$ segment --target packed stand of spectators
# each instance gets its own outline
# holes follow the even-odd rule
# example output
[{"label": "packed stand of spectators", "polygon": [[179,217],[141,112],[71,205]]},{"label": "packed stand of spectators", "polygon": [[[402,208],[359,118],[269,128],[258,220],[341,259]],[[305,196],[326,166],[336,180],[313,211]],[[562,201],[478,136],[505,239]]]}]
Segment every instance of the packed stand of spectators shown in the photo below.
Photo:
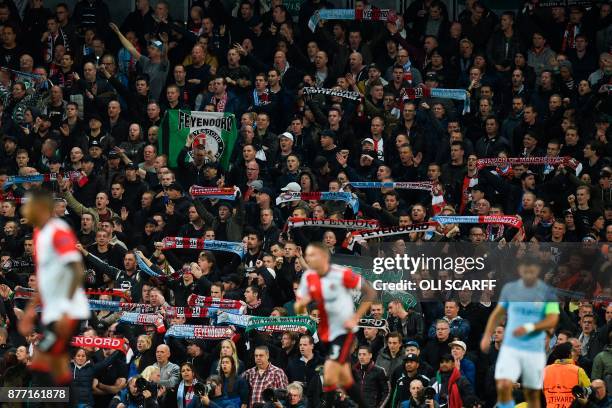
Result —
[{"label": "packed stand of spectators", "polygon": [[[63,173],[66,177],[48,178],[43,184],[56,194],[56,214],[74,227],[88,271],[86,285],[91,290],[121,289],[135,302],[158,308],[186,305],[190,294],[239,300],[251,316],[292,316],[297,284],[306,265],[302,253],[310,241],[323,241],[334,254],[360,254],[364,247],[344,248],[345,230],[318,228],[284,229],[288,217],[377,219],[383,227],[424,223],[434,215],[519,215],[524,225],[520,230],[498,225],[440,226],[436,234],[414,234],[386,238],[394,245],[442,239],[450,242],[525,241],[565,243],[612,242],[612,130],[612,16],[610,3],[596,2],[590,7],[539,7],[537,0],[526,1],[519,9],[496,13],[474,0],[452,21],[443,0],[415,0],[388,21],[319,20],[313,32],[307,22],[318,9],[334,7],[325,0],[304,0],[295,19],[281,0],[236,2],[233,11],[219,0],[193,1],[186,23],[175,19],[165,1],[136,0],[136,9],[122,21],[111,22],[110,1],[82,0],[72,9],[62,3],[50,9],[44,0],[31,0],[21,15],[11,0],[0,0],[0,183],[12,176]],[[120,323],[121,311],[95,311],[79,332],[85,336],[127,338],[130,347],[126,354],[111,349],[79,348],[72,353],[71,403],[83,407],[186,407],[321,406],[321,370],[326,357],[315,334],[244,332],[224,341],[167,339],[162,332],[177,324],[209,324],[208,318],[167,317],[154,326]],[[464,290],[445,302],[424,302],[410,309],[399,301],[373,304],[370,317],[388,320],[389,329],[361,328],[353,349],[353,375],[370,407],[436,407],[451,401],[450,408],[495,404],[494,366],[505,327],[496,328],[491,349],[486,355],[477,349],[484,325],[495,304]],[[550,338],[550,370],[571,370],[584,391],[568,404],[574,407],[610,407],[612,388],[611,252],[597,254],[601,273],[568,283],[566,289],[592,287],[591,295],[604,295],[604,301],[564,304],[559,328]],[[25,303],[23,294],[36,287],[31,231],[19,214],[20,199],[38,182],[6,184],[1,196],[1,279],[0,376],[3,386],[29,386],[27,366],[38,334],[21,337],[15,328]],[[178,156],[178,168],[168,168],[168,157],[157,153],[161,119],[169,109],[234,113],[240,133],[228,169],[207,160],[205,152],[191,151],[190,139]],[[170,236],[246,243],[244,258],[228,252],[162,249],[161,240]],[[341,201],[296,201],[276,206],[280,192],[351,191],[359,201],[359,214]],[[476,160],[497,157],[574,158],[574,163],[480,167]],[[431,181],[432,192],[401,189],[353,189],[347,181]],[[188,195],[192,186],[238,186],[241,194],[234,200],[200,200]],[[469,113],[460,101],[438,97],[409,98],[416,87],[468,90]],[[182,274],[179,280],[154,278],[142,270],[139,257],[162,275]],[[306,95],[304,87],[331,88],[335,93]],[[334,406],[354,406],[341,391]],[[359,93],[360,98],[342,98],[342,91]],[[315,304],[308,313],[316,321],[320,314]],[[372,7],[363,0],[355,1],[356,9]],[[94,299],[121,300],[108,294]],[[205,394],[195,385],[208,384]]]}]

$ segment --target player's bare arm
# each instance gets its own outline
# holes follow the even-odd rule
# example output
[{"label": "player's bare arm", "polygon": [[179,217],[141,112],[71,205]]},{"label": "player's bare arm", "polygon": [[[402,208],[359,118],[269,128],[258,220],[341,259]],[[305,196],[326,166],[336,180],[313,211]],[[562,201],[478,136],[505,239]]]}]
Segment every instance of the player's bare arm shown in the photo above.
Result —
[{"label": "player's bare arm", "polygon": [[347,329],[351,329],[357,326],[360,318],[367,313],[370,308],[373,301],[376,300],[376,291],[366,279],[362,279],[361,290],[362,295],[362,299],[358,308],[353,316],[353,318],[346,322],[345,326]]},{"label": "player's bare arm", "polygon": [[502,320],[506,314],[506,309],[499,305],[498,304],[491,314],[487,322],[483,335],[480,346],[482,351],[486,352],[490,349],[491,337],[495,329]]},{"label": "player's bare arm", "polygon": [[68,269],[72,272],[72,278],[68,294],[68,298],[72,298],[78,288],[82,286],[84,279],[85,270],[82,262],[72,262],[67,265]]},{"label": "player's bare arm", "polygon": [[513,335],[519,337],[527,334],[532,331],[541,331],[553,329],[557,326],[559,319],[559,314],[554,313],[550,313],[543,319],[539,322],[535,323],[532,330],[528,330],[525,326],[520,326],[514,330]]}]

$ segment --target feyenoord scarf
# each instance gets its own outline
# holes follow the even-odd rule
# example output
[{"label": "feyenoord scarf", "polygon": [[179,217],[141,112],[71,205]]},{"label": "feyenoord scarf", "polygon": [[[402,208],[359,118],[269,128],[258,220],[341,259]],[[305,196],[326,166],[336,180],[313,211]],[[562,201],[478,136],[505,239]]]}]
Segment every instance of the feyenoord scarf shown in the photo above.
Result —
[{"label": "feyenoord scarf", "polygon": [[220,309],[241,309],[244,305],[240,301],[231,299],[225,299],[215,298],[208,296],[203,296],[192,294],[187,298],[187,305],[194,307],[212,307]]},{"label": "feyenoord scarf", "polygon": [[302,200],[307,201],[311,200],[322,201],[336,200],[345,202],[352,207],[353,212],[356,214],[359,209],[359,201],[353,197],[352,193],[346,192],[313,192],[309,193],[295,192],[291,192],[283,192],[277,197],[276,202],[277,205],[283,203]]},{"label": "feyenoord scarf", "polygon": [[163,320],[162,315],[155,313],[144,313],[128,312],[124,312],[119,319],[120,322],[128,323],[132,324],[141,325],[159,325],[160,320]]},{"label": "feyenoord scarf", "polygon": [[27,201],[27,197],[14,197],[10,192],[7,196],[0,194],[0,201],[10,201],[15,203],[16,204],[25,204]]},{"label": "feyenoord scarf", "polygon": [[305,95],[310,96],[317,94],[322,94],[328,96],[334,96],[352,100],[357,101],[361,99],[361,95],[357,92],[343,90],[339,89],[335,89],[314,87],[304,87],[303,90]]},{"label": "feyenoord scarf", "polygon": [[164,282],[177,280],[181,278],[182,274],[175,272],[169,275],[160,274],[156,272],[145,263],[145,262],[139,255],[135,254],[135,255],[139,269],[147,274],[152,277]]},{"label": "feyenoord scarf", "polygon": [[432,183],[429,181],[424,181],[420,182],[349,182],[350,185],[356,188],[362,189],[377,188],[375,189],[384,188],[400,189],[419,190],[430,191],[432,188]]},{"label": "feyenoord scarf", "polygon": [[103,300],[99,300],[91,299],[89,303],[90,310],[95,311],[111,311],[116,312],[121,311],[128,312],[149,313],[153,313],[157,312],[157,308],[153,306],[146,304],[130,303],[114,301]]},{"label": "feyenoord scarf", "polygon": [[519,217],[510,215],[491,215],[487,216],[435,216],[431,219],[441,224],[459,224],[463,223],[474,224],[501,224],[510,226],[516,228],[521,228],[523,224],[521,219]]},{"label": "feyenoord scarf", "polygon": [[243,258],[246,253],[245,245],[241,242],[220,241],[214,240],[205,240],[201,238],[175,237],[166,237],[162,239],[163,248],[164,250],[173,249],[187,249],[206,250],[231,252],[236,254]]},{"label": "feyenoord scarf", "polygon": [[88,347],[92,347],[104,349],[109,349],[120,350],[125,354],[127,351],[124,346],[125,344],[125,338],[94,337],[76,336],[72,338],[70,346],[82,348]]},{"label": "feyenoord scarf", "polygon": [[388,324],[386,320],[384,319],[379,319],[381,320],[370,318],[362,318],[359,320],[358,327],[361,328],[374,328],[383,330],[388,331]]},{"label": "feyenoord scarf", "polygon": [[219,340],[226,339],[233,337],[235,333],[231,328],[227,327],[194,325],[173,325],[167,330],[165,337],[171,337],[183,339]]},{"label": "feyenoord scarf", "polygon": [[394,10],[388,9],[369,8],[367,9],[358,10],[352,9],[323,9],[319,10],[312,15],[308,22],[308,26],[314,33],[320,20],[345,20],[368,21],[389,21],[394,22],[397,17]]},{"label": "feyenoord scarf", "polygon": [[246,332],[256,329],[258,330],[262,329],[265,331],[279,332],[286,331],[298,331],[305,330],[315,334],[317,326],[315,321],[308,316],[267,316],[263,317],[251,316],[248,324],[246,328]]},{"label": "feyenoord scarf", "polygon": [[225,187],[221,188],[215,187],[204,187],[195,185],[190,188],[189,192],[192,197],[225,200],[235,200],[237,195],[239,191],[239,187]]},{"label": "feyenoord scarf", "polygon": [[352,250],[356,242],[376,238],[384,238],[390,236],[399,235],[416,232],[435,232],[438,224],[435,222],[424,222],[426,223],[414,224],[402,227],[398,226],[387,227],[369,231],[365,230],[352,232],[348,239],[343,242],[343,247]]},{"label": "feyenoord scarf", "polygon": [[165,313],[166,317],[174,317],[197,318],[208,318],[215,317],[220,309],[216,308],[199,307],[195,306],[196,307],[170,307],[165,309]]},{"label": "feyenoord scarf", "polygon": [[514,158],[488,158],[478,159],[476,164],[479,169],[495,166],[497,167],[509,165],[522,164],[529,166],[530,165],[557,165],[562,164],[574,169],[578,168],[579,163],[576,159],[569,157],[518,157]]},{"label": "feyenoord scarf", "polygon": [[4,190],[5,189],[15,184],[29,183],[36,182],[42,182],[57,181],[59,175],[65,178],[69,178],[72,182],[77,182],[80,187],[82,187],[87,183],[88,179],[83,173],[76,171],[70,171],[63,173],[54,173],[40,174],[21,176],[17,175],[9,176],[3,186]]},{"label": "feyenoord scarf", "polygon": [[101,296],[103,295],[115,297],[120,297],[127,300],[130,300],[130,295],[129,291],[127,291],[119,289],[105,290],[101,290],[87,289],[86,291],[86,295],[89,296]]},{"label": "feyenoord scarf", "polygon": [[470,113],[470,107],[468,93],[466,90],[462,89],[429,88],[425,87],[417,87],[415,88],[406,88],[402,89],[400,97],[403,100],[413,100],[422,98],[433,97],[450,99],[463,101],[464,106],[463,109],[463,114]]},{"label": "feyenoord scarf", "polygon": [[378,220],[350,219],[347,220],[343,219],[318,219],[312,218],[290,217],[286,225],[288,229],[302,227],[316,227],[333,228],[353,230],[358,230],[375,229],[379,228],[379,224]]},{"label": "feyenoord scarf", "polygon": [[16,286],[13,295],[14,299],[31,299],[37,293],[34,289],[22,287],[20,286]]}]

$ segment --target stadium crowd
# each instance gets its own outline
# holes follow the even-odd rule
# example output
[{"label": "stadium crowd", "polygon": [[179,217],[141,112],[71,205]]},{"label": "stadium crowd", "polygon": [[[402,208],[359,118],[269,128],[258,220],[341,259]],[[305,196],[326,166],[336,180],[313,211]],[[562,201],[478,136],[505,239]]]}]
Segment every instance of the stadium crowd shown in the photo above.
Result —
[{"label": "stadium crowd", "polygon": [[[566,290],[584,290],[600,299],[563,303],[559,325],[547,345],[550,355],[543,386],[556,377],[558,388],[547,388],[545,398],[563,395],[559,407],[612,407],[612,253],[605,244],[612,241],[612,14],[609,2],[552,2],[547,8],[532,0],[498,14],[479,1],[469,0],[456,20],[449,18],[445,0],[415,0],[404,10],[363,20],[310,20],[317,10],[335,8],[326,0],[304,0],[293,15],[282,0],[235,2],[233,9],[219,0],[193,1],[185,23],[170,15],[168,1],[140,0],[124,21],[111,22],[112,1],[81,0],[72,9],[64,3],[49,9],[44,0],[31,0],[21,12],[11,0],[0,0],[0,183],[4,185],[1,198],[0,381],[5,388],[34,385],[27,367],[39,333],[22,337],[15,327],[37,282],[32,254],[32,232],[18,210],[28,190],[41,183],[56,194],[55,213],[73,226],[88,270],[85,283],[93,301],[108,301],[109,310],[95,309],[78,333],[86,337],[126,339],[122,350],[85,346],[72,350],[71,406],[83,407],[322,407],[321,367],[326,357],[314,332],[229,328],[231,336],[200,338],[166,336],[174,326],[220,324],[215,318],[199,314],[197,301],[226,300],[251,316],[294,316],[294,292],[307,265],[302,255],[309,241],[323,241],[334,255],[367,253],[368,244],[344,245],[347,231],[323,226],[285,228],[289,218],[377,220],[384,228],[426,223],[435,215],[519,215],[522,228],[490,223],[439,225],[435,231],[381,237],[396,248],[419,242],[533,242],[601,245],[590,260],[579,256],[569,266],[585,272],[574,279],[546,275]],[[352,350],[354,376],[369,407],[492,407],[496,399],[493,371],[505,327],[496,327],[489,353],[478,348],[486,320],[495,304],[483,294],[461,291],[445,299],[420,302],[409,307],[399,299],[372,304],[369,318],[387,320],[385,328],[361,327]],[[188,139],[176,158],[161,154],[164,114],[175,109],[234,113],[239,134],[227,169]],[[165,236],[245,243],[246,253],[164,247]],[[320,192],[352,192],[359,211],[340,200],[275,201],[280,194]],[[431,191],[400,188],[354,188],[349,182],[423,182],[431,182]],[[191,197],[192,187],[238,187],[239,193],[228,199]],[[149,306],[159,316],[153,322],[140,313],[130,322],[117,300]],[[528,158],[500,164],[486,167],[481,159]],[[340,390],[334,407],[355,406]],[[308,315],[317,322],[322,312],[313,304]],[[364,0],[356,0],[357,11],[373,7]],[[520,402],[521,382],[514,385]],[[450,99],[459,92],[468,100]]]}]

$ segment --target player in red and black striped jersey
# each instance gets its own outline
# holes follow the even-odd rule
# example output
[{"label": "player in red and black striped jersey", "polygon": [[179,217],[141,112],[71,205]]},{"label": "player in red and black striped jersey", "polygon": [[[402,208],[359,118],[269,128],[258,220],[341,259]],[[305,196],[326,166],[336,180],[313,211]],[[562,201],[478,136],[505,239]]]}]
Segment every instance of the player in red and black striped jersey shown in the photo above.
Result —
[{"label": "player in red and black striped jersey", "polygon": [[[320,313],[320,322],[318,326],[318,336],[328,350],[328,357],[324,366],[323,390],[326,394],[327,407],[331,407],[332,400],[338,387],[343,388],[347,393],[360,407],[364,406],[360,390],[355,384],[351,373],[349,357],[354,336],[359,320],[368,310],[376,295],[375,291],[368,282],[348,268],[332,264],[330,251],[322,243],[311,243],[306,250],[306,261],[309,267],[302,276],[296,295],[295,309],[297,314],[303,314],[310,302],[316,302]],[[352,291],[361,290],[362,298],[359,308],[355,311]]]}]

